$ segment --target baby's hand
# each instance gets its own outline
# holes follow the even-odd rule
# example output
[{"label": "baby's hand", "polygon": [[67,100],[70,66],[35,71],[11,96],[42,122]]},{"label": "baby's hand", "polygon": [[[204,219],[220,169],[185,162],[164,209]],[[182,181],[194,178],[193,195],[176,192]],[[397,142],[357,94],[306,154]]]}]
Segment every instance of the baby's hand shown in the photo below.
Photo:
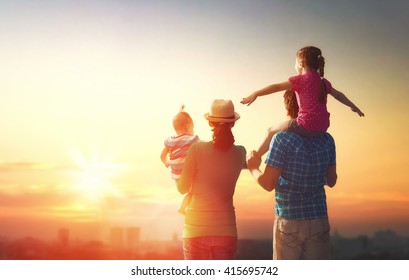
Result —
[{"label": "baby's hand", "polygon": [[256,100],[257,96],[254,94],[253,94],[249,95],[249,96],[242,99],[241,103],[243,104],[247,104],[248,106],[254,102]]}]

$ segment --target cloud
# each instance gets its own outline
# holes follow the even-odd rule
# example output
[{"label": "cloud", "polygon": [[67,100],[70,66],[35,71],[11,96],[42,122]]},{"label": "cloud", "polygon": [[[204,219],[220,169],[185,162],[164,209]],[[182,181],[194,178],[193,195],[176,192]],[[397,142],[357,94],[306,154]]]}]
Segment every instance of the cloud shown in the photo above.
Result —
[{"label": "cloud", "polygon": [[382,203],[386,202],[395,203],[409,203],[409,191],[389,191],[373,192],[369,191],[367,192],[327,192],[327,196],[335,201],[339,201],[348,204],[349,202],[358,203],[368,202],[375,203]]},{"label": "cloud", "polygon": [[45,191],[37,192],[13,193],[2,191],[0,193],[0,204],[2,207],[23,208],[36,208],[47,209],[50,207],[57,205],[62,205],[66,204],[75,199],[75,193],[62,192],[54,191],[56,192]]},{"label": "cloud", "polygon": [[52,165],[44,163],[25,161],[14,161],[12,162],[0,162],[0,172],[22,171],[35,170],[48,170],[56,168],[54,165]]}]

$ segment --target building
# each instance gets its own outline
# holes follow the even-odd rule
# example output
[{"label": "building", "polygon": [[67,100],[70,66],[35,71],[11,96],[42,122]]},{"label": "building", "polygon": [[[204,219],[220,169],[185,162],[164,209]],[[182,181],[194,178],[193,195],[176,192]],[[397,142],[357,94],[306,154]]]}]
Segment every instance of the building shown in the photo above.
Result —
[{"label": "building", "polygon": [[140,243],[140,228],[138,227],[128,227],[126,230],[126,244],[129,249],[134,249],[138,247]]},{"label": "building", "polygon": [[110,243],[113,248],[118,249],[122,249],[124,246],[124,229],[121,227],[112,227],[110,231]]},{"label": "building", "polygon": [[69,236],[70,234],[69,229],[65,228],[60,228],[58,231],[58,242],[64,247],[68,247],[69,243]]}]

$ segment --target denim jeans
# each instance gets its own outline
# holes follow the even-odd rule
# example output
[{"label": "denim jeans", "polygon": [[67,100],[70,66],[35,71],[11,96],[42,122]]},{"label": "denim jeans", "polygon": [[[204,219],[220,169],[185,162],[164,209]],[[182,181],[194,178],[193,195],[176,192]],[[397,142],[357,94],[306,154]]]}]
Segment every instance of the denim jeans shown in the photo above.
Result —
[{"label": "denim jeans", "polygon": [[327,217],[309,220],[287,220],[276,216],[274,224],[273,237],[273,260],[293,260],[300,259],[319,260],[330,259],[330,227]]},{"label": "denim jeans", "polygon": [[200,237],[186,238],[183,240],[184,260],[207,260],[211,259],[216,260],[225,260],[234,259],[236,253],[237,247],[237,237],[229,236],[204,236]]}]

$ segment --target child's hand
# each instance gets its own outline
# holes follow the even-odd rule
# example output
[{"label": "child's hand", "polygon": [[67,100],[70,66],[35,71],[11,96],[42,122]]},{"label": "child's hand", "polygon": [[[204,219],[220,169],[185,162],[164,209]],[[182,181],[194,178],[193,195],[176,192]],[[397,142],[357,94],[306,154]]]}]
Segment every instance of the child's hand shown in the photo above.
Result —
[{"label": "child's hand", "polygon": [[254,93],[250,95],[249,96],[242,99],[241,103],[243,104],[247,104],[248,106],[254,102],[256,100],[257,96],[258,95],[255,95]]},{"label": "child's hand", "polygon": [[352,110],[352,111],[357,113],[361,118],[362,116],[363,118],[364,114],[359,108],[355,107],[350,109]]}]

